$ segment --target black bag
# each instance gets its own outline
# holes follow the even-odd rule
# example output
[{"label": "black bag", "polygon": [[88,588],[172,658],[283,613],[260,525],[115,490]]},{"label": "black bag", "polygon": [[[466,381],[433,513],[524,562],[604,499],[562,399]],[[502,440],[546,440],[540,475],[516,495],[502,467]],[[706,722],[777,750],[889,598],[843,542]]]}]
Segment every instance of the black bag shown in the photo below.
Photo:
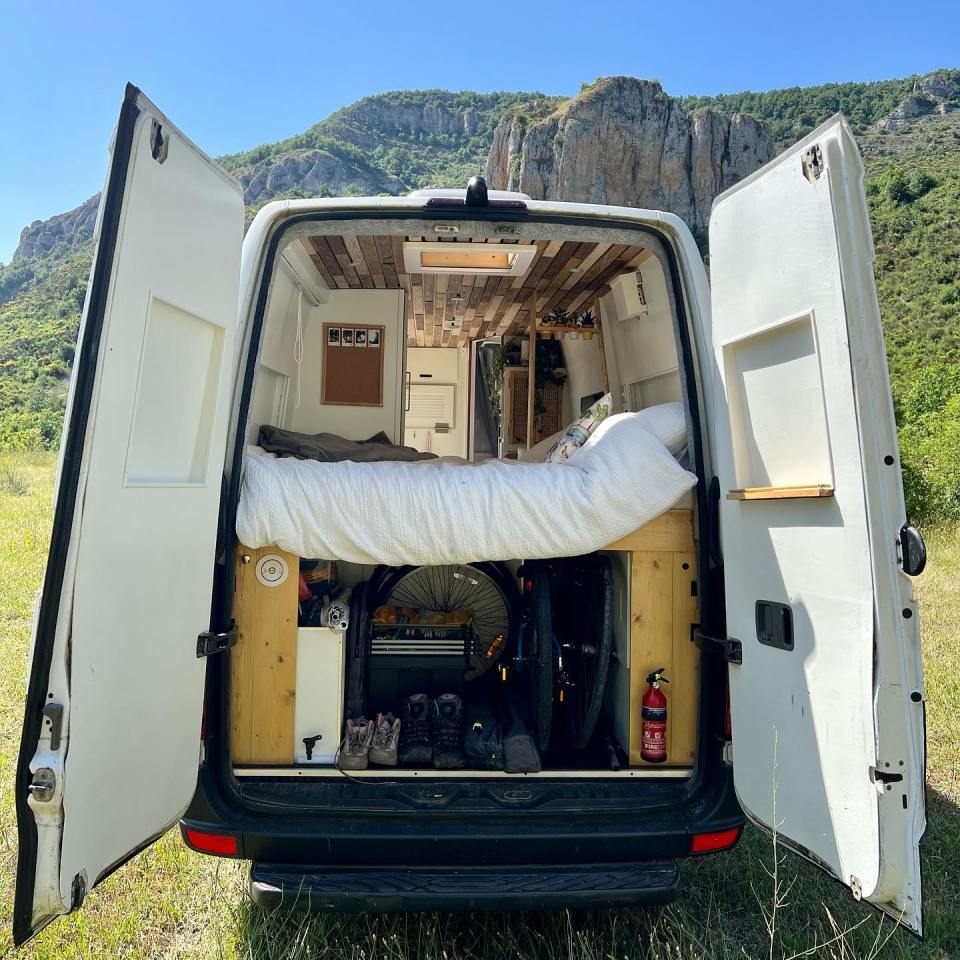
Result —
[{"label": "black bag", "polygon": [[501,725],[490,709],[484,706],[467,706],[464,742],[464,751],[468,768],[480,770],[504,770],[504,745]]}]

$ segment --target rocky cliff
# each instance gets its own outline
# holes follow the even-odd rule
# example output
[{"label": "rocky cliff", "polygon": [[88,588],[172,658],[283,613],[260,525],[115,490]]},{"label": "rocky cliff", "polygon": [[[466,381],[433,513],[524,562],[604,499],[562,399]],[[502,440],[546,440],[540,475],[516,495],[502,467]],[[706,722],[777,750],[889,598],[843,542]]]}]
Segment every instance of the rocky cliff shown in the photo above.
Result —
[{"label": "rocky cliff", "polygon": [[14,254],[14,260],[19,258],[47,256],[61,246],[69,247],[79,245],[92,237],[98,209],[100,194],[98,193],[76,208],[63,214],[57,215],[44,221],[36,220],[21,231],[19,244]]},{"label": "rocky cliff", "polygon": [[730,116],[708,108],[687,113],[678,101],[666,95],[658,83],[623,76],[597,81],[578,96],[545,115],[536,102],[508,110],[495,131],[485,172],[491,187],[518,190],[538,199],[615,204],[668,210],[680,216],[697,230],[704,231],[714,197],[773,157],[773,142],[763,122],[741,112]]}]

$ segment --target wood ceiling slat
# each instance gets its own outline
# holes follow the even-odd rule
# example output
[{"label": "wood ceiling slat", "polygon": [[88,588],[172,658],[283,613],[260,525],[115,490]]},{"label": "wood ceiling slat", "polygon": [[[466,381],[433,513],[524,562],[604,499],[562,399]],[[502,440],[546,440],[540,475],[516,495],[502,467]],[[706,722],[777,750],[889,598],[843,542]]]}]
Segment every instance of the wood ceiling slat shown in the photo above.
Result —
[{"label": "wood ceiling slat", "polygon": [[340,266],[343,274],[348,283],[348,287],[355,290],[360,284],[359,275],[352,264],[350,255],[342,237],[336,236],[328,237],[330,247]]},{"label": "wood ceiling slat", "polygon": [[[330,289],[403,289],[408,343],[420,346],[465,346],[473,339],[501,334],[522,333],[529,324],[529,305],[533,301],[538,319],[559,307],[574,312],[587,308],[609,288],[610,281],[620,273],[635,269],[651,253],[637,246],[571,241],[535,241],[536,254],[523,276],[502,276],[447,274],[405,274],[403,265],[403,236],[340,236],[309,238],[302,243]],[[514,238],[483,240],[471,238],[444,238],[450,243],[524,243]],[[424,240],[414,234],[405,239]]]},{"label": "wood ceiling slat", "polygon": [[311,259],[323,278],[324,282],[329,290],[334,290],[338,288],[333,272],[328,267],[321,255],[314,241],[317,238],[310,238],[303,242]]},{"label": "wood ceiling slat", "polygon": [[386,285],[383,272],[383,267],[381,265],[374,238],[369,236],[359,236],[359,242],[374,288],[379,289],[385,289]]},{"label": "wood ceiling slat", "polygon": [[[379,236],[374,239],[383,271],[386,285],[388,289],[396,289],[398,282],[398,269],[394,259],[393,249],[389,237]],[[399,262],[399,268],[402,272],[402,258]]]},{"label": "wood ceiling slat", "polygon": [[349,282],[330,245],[329,238],[325,237],[315,237],[313,241],[314,247],[327,269],[333,277],[337,289],[349,289]]}]

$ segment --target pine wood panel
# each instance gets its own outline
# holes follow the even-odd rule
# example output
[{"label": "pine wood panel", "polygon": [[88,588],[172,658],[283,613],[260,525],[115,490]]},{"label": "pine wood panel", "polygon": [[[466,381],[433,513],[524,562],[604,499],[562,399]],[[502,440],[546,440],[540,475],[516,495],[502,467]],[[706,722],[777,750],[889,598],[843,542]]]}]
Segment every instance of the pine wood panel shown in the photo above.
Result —
[{"label": "pine wood panel", "polygon": [[[288,764],[293,763],[296,678],[298,557],[273,547],[255,549],[239,546],[235,552],[236,576],[234,615],[239,639],[230,652],[231,674],[231,757],[234,762],[252,764]],[[284,583],[267,588],[255,577],[258,559],[269,554],[279,555],[287,562],[288,573]]]},{"label": "pine wood panel", "polygon": [[[405,295],[408,346],[464,346],[472,340],[489,336],[522,334],[529,326],[531,314],[541,317],[560,307],[570,311],[585,311],[609,288],[609,282],[621,273],[631,271],[651,253],[639,246],[571,241],[535,241],[537,252],[526,273],[520,276],[497,276],[446,274],[406,274],[403,270],[403,240],[438,239],[415,236],[352,236],[308,237],[302,243],[329,289],[404,289]],[[477,241],[462,238],[448,243],[518,244],[516,239]]]},{"label": "pine wood panel", "polygon": [[[699,619],[695,592],[696,568],[690,511],[669,511],[676,516],[662,524],[663,516],[647,526],[655,527],[645,542],[648,548],[631,550],[630,577],[631,626],[630,631],[630,715],[628,753],[631,765],[646,765],[641,756],[642,738],[641,700],[647,690],[646,675],[661,667],[669,683],[662,686],[667,699],[667,765],[688,766],[694,761],[697,738],[697,705],[699,690],[699,652],[691,639],[691,625]],[[632,535],[635,543],[642,543],[641,529]]]}]

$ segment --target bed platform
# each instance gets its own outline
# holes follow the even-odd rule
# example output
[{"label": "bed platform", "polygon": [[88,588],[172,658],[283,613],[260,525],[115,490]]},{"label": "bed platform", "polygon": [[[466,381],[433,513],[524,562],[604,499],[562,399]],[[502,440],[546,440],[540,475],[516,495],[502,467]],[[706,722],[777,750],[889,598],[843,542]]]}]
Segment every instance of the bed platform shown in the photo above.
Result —
[{"label": "bed platform", "polygon": [[[628,601],[615,600],[617,611],[614,637],[619,657],[609,672],[608,688],[615,733],[630,757],[630,776],[646,768],[656,776],[688,769],[693,763],[696,746],[699,652],[691,640],[691,625],[697,621],[696,576],[692,510],[672,508],[604,549],[613,554],[616,596],[627,596]],[[249,548],[239,545],[235,553],[236,590],[234,614],[239,639],[231,652],[231,758],[236,766],[303,770],[295,765],[304,748],[296,741],[297,703],[297,576],[299,557],[276,547]],[[671,682],[665,691],[668,698],[668,758],[665,765],[645,765],[640,756],[640,701],[646,689],[646,674],[662,666]],[[329,756],[336,747],[325,743],[314,745],[319,756]],[[408,771],[390,770],[389,775],[433,775],[436,771]],[[298,695],[316,697],[323,693],[309,687]]]}]

